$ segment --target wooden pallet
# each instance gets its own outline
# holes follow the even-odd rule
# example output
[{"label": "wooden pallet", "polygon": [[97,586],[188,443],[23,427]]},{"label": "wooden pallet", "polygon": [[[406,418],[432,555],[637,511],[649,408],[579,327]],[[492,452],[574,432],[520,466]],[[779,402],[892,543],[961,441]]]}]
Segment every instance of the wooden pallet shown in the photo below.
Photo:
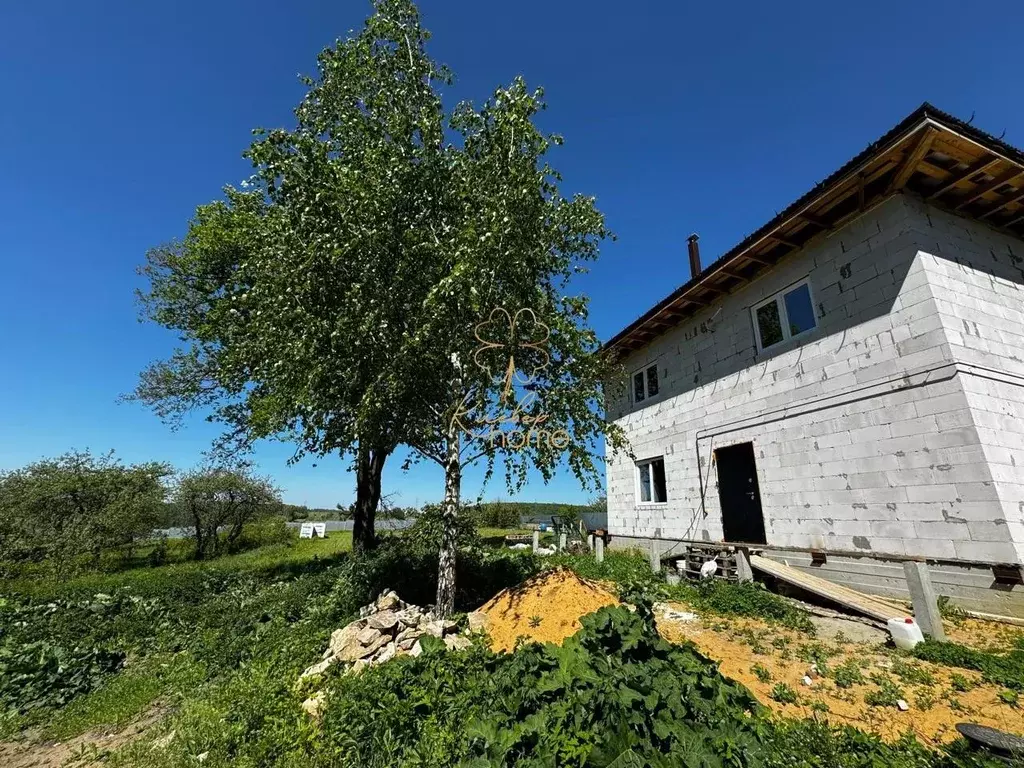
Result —
[{"label": "wooden pallet", "polygon": [[700,569],[703,564],[710,560],[715,560],[719,567],[714,577],[730,581],[737,581],[735,552],[720,546],[688,545],[683,557],[672,558],[678,560],[684,560],[686,565],[682,572],[688,579],[701,579]]},{"label": "wooden pallet", "polygon": [[883,622],[893,619],[905,619],[911,614],[877,598],[803,572],[791,567],[759,555],[751,555],[750,560],[752,568],[798,587],[807,591],[838,603],[845,607]]}]

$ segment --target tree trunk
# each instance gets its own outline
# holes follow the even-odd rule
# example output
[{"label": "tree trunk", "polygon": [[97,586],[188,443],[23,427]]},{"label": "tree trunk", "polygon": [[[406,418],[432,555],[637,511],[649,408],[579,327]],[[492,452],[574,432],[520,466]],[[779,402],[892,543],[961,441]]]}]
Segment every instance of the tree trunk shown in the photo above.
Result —
[{"label": "tree trunk", "polygon": [[435,612],[438,616],[444,618],[453,614],[455,605],[457,540],[457,518],[460,500],[461,482],[460,434],[453,426],[448,430],[445,472],[445,491],[442,506],[442,538],[439,561],[438,583]]},{"label": "tree trunk", "polygon": [[372,449],[360,443],[357,454],[356,476],[357,480],[356,500],[353,512],[353,548],[358,555],[372,550],[376,546],[375,517],[381,495],[382,473],[388,452],[380,449]]},{"label": "tree trunk", "polygon": [[193,508],[191,512],[195,529],[196,545],[195,559],[200,560],[204,559],[206,552],[206,544],[202,520],[198,512]]}]

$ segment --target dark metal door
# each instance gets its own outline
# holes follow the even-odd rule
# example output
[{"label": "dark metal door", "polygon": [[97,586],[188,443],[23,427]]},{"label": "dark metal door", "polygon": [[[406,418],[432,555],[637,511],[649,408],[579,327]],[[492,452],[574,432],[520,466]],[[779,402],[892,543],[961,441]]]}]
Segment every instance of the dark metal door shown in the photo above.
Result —
[{"label": "dark metal door", "polygon": [[725,541],[767,544],[753,446],[750,442],[715,449],[718,478],[718,489],[722,513]]}]

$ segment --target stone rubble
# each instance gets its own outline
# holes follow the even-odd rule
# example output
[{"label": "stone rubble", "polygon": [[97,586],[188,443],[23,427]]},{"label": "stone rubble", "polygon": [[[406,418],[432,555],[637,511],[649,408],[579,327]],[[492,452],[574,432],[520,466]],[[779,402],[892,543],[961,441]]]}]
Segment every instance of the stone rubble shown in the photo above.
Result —
[{"label": "stone rubble", "polygon": [[[394,591],[386,591],[375,601],[359,610],[360,618],[345,627],[334,631],[320,661],[304,670],[299,679],[321,676],[330,666],[340,662],[350,663],[349,672],[357,672],[369,665],[381,664],[397,656],[405,655],[418,656],[422,651],[419,640],[424,634],[443,639],[449,649],[460,650],[470,647],[471,641],[466,637],[457,635],[457,624],[452,621],[439,619],[431,612],[401,600]],[[471,620],[471,627],[480,628],[480,622]]]}]

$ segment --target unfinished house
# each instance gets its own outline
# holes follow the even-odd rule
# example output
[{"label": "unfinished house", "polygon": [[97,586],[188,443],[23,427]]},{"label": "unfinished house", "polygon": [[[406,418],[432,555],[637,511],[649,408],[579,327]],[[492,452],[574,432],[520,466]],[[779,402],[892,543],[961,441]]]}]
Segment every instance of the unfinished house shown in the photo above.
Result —
[{"label": "unfinished house", "polygon": [[750,544],[768,557],[867,592],[905,597],[904,560],[927,559],[936,590],[977,611],[1024,616],[1024,321],[1024,153],[926,104],[764,226],[708,266],[702,268],[696,237],[689,240],[692,278],[608,341],[628,375],[628,387],[609,388],[607,411],[630,438],[635,457],[608,457],[608,523],[615,547],[656,541],[664,555],[734,543]]}]

